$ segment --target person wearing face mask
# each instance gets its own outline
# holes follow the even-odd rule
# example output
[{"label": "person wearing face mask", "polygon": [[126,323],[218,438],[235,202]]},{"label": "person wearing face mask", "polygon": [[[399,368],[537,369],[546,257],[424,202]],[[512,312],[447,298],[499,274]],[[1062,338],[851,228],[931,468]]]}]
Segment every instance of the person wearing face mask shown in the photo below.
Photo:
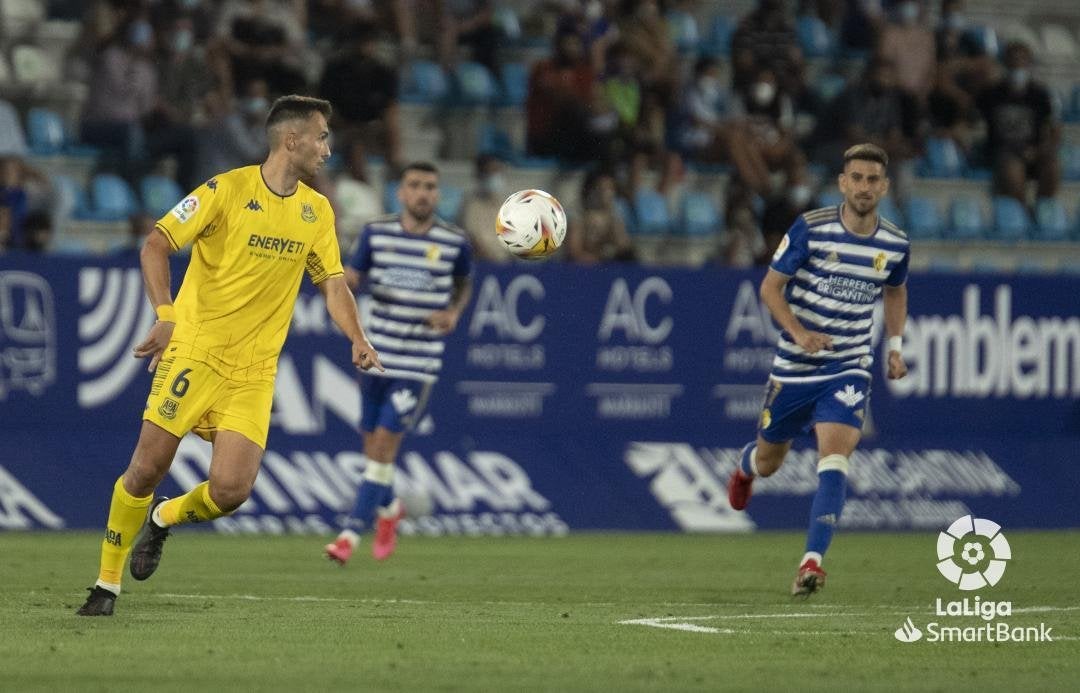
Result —
[{"label": "person wearing face mask", "polygon": [[1027,204],[1026,186],[1029,180],[1037,181],[1037,197],[1052,197],[1057,194],[1061,174],[1057,151],[1060,140],[1060,127],[1053,110],[1049,91],[1032,77],[1033,57],[1030,47],[1014,41],[1006,47],[1004,58],[1005,73],[999,81],[982,92],[977,99],[978,109],[986,123],[987,133],[985,147],[988,162],[993,166],[995,194],[1013,197]]},{"label": "person wearing face mask", "polygon": [[258,161],[267,154],[268,143],[264,121],[270,105],[268,85],[264,79],[252,79],[241,86],[242,93],[235,101],[233,108],[218,122],[207,128],[204,136],[200,141],[199,152],[201,179],[208,179],[218,171],[241,167]]},{"label": "person wearing face mask", "polygon": [[506,165],[500,158],[489,154],[482,154],[477,157],[475,164],[476,186],[467,196],[463,205],[461,221],[472,246],[474,258],[481,261],[502,264],[509,263],[513,258],[505,246],[498,238],[494,231],[494,220],[503,201],[510,192],[505,175]]},{"label": "person wearing face mask", "polygon": [[579,264],[592,264],[604,262],[632,262],[636,260],[636,252],[616,207],[616,182],[612,172],[602,169],[596,169],[587,174],[582,184],[581,195],[582,213],[570,216],[567,238],[567,259]]},{"label": "person wearing face mask", "polygon": [[164,27],[162,45],[159,51],[160,96],[158,108],[162,115],[174,124],[190,124],[198,126],[205,124],[214,104],[226,96],[225,90],[208,63],[205,51],[195,43],[195,21],[190,15],[181,14],[172,18]]}]

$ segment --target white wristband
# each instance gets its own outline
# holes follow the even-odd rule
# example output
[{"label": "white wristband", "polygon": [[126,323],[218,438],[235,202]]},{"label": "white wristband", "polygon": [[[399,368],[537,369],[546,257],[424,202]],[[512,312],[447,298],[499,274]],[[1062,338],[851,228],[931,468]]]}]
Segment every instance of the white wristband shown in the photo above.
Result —
[{"label": "white wristband", "polygon": [[887,348],[889,352],[894,351],[902,353],[902,336],[895,336],[887,338]]}]

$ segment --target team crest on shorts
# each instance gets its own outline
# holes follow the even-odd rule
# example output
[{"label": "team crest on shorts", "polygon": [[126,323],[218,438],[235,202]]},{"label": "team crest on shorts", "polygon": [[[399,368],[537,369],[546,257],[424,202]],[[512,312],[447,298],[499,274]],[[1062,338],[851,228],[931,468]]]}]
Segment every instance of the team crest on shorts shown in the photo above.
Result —
[{"label": "team crest on shorts", "polygon": [[302,206],[301,217],[303,221],[310,223],[317,221],[317,217],[310,203],[303,203]]},{"label": "team crest on shorts", "polygon": [[167,397],[158,409],[158,413],[163,417],[170,420],[174,419],[176,415],[179,406],[179,402]]}]

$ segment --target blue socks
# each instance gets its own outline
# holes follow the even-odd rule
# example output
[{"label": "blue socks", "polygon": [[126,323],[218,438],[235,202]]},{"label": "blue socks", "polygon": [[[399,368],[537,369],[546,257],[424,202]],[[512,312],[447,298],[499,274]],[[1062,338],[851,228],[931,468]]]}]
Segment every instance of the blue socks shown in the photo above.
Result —
[{"label": "blue socks", "polygon": [[806,545],[806,552],[824,555],[829,546],[836,526],[839,521],[845,500],[848,459],[841,455],[830,455],[821,459],[818,464],[819,484],[812,503]]},{"label": "blue socks", "polygon": [[373,524],[377,507],[383,504],[383,500],[390,491],[388,486],[364,479],[359,487],[354,507],[348,519],[348,526],[357,530],[369,529]]}]

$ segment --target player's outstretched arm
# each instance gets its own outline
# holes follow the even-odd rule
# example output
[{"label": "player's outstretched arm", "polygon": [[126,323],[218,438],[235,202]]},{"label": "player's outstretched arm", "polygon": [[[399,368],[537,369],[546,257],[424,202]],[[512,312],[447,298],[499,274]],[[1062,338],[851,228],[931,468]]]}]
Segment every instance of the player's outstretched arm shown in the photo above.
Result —
[{"label": "player's outstretched arm", "polygon": [[172,250],[169,241],[160,230],[155,228],[145,241],[140,253],[140,259],[145,289],[149,299],[154,306],[158,319],[151,328],[145,340],[134,348],[133,353],[136,358],[152,357],[147,370],[154,371],[163,353],[171,338],[176,322],[171,293],[171,284],[168,258]]},{"label": "player's outstretched arm", "polygon": [[323,295],[328,312],[335,323],[350,340],[352,344],[352,363],[364,371],[374,367],[381,371],[385,370],[380,362],[377,351],[373,348],[360,324],[356,302],[343,275],[331,276],[317,285]]},{"label": "player's outstretched arm", "polygon": [[[907,311],[907,293],[906,284],[898,286],[885,286],[883,296],[884,316],[887,338],[897,338],[902,337],[906,323]],[[907,368],[900,350],[890,348],[888,354],[888,366],[887,375],[889,379],[901,379],[907,374]]]},{"label": "player's outstretched arm", "polygon": [[827,335],[809,330],[802,325],[794,314],[784,295],[784,290],[790,277],[770,268],[760,287],[759,296],[781,328],[791,335],[793,340],[810,355],[824,349],[832,349],[831,338]]}]

